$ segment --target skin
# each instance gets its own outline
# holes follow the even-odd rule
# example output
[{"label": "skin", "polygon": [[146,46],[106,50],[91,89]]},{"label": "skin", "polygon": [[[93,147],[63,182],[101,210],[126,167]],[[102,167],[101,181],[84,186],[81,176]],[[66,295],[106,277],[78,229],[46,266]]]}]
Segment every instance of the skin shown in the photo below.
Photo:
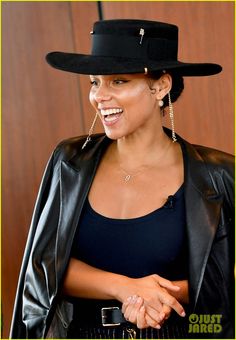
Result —
[{"label": "skin", "polygon": [[[92,85],[89,98],[92,105],[99,112],[100,109],[110,107],[108,108],[119,107],[124,108],[124,113],[118,123],[110,127],[105,125],[103,117],[100,115],[106,135],[110,138],[119,141],[119,139],[132,142],[143,130],[146,130],[151,123],[157,124],[156,116],[157,102],[149,88],[146,78],[139,74],[137,75],[97,76],[92,76],[90,77]],[[140,104],[140,98],[142,98],[142,102]],[[153,115],[149,115],[151,111]],[[130,112],[134,112],[131,115]]]},{"label": "skin", "polygon": [[[90,101],[102,121],[106,135],[113,140],[102,158],[89,193],[89,200],[94,210],[107,217],[125,219],[143,216],[160,207],[165,203],[167,197],[177,191],[183,182],[183,161],[181,149],[178,143],[174,143],[163,133],[160,110],[158,103],[171,89],[171,77],[167,73],[157,80],[153,80],[141,74],[126,75],[90,76],[91,84]],[[180,316],[185,316],[182,304],[188,302],[188,284],[187,280],[171,282],[155,274],[136,279],[100,270],[78,260],[71,258],[64,282],[64,293],[71,296],[100,299],[116,299],[123,303],[123,313],[128,320],[136,324],[140,328],[145,328],[150,326],[159,328],[170,315],[174,309]],[[122,112],[117,114],[114,121],[106,121],[101,110],[118,109]],[[132,178],[128,184],[123,180],[126,173],[133,174]]]}]

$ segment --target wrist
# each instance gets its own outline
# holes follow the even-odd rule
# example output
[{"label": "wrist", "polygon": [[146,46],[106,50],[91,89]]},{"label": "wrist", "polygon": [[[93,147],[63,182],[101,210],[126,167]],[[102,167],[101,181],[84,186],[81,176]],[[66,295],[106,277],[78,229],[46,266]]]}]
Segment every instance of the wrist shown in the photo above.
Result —
[{"label": "wrist", "polygon": [[133,279],[123,275],[118,275],[117,273],[112,279],[110,287],[110,291],[113,298],[123,303],[130,295],[134,294],[131,289],[131,286]]}]

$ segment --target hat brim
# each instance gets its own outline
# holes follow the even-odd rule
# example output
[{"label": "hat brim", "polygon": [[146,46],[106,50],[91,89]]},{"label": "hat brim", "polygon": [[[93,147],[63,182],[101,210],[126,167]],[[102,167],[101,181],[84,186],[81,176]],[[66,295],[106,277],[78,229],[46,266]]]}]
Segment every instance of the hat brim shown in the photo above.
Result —
[{"label": "hat brim", "polygon": [[52,52],[47,54],[46,59],[51,66],[57,69],[69,72],[81,74],[99,75],[120,74],[143,73],[145,72],[144,68],[148,68],[148,72],[163,71],[169,71],[182,76],[209,76],[221,72],[222,68],[220,65],[212,63],[188,63],[177,61],[159,61],[129,58],[114,57],[98,56],[81,54],[60,52]]}]

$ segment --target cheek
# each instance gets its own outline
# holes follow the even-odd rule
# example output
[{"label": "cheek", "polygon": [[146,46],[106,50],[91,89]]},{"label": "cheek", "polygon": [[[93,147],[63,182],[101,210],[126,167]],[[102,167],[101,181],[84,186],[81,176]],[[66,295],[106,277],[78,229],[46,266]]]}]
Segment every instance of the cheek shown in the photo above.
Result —
[{"label": "cheek", "polygon": [[95,99],[94,94],[91,90],[89,93],[89,100],[91,104],[91,105],[95,107],[96,103]]},{"label": "cheek", "polygon": [[[136,99],[136,101],[141,98],[142,98],[142,96],[150,93],[150,91],[148,90],[146,85],[144,84],[139,86],[138,86],[132,89],[129,94],[129,98],[131,98],[135,101]],[[126,94],[127,96],[127,93]]]},{"label": "cheek", "polygon": [[155,102],[156,102],[155,98],[151,93],[148,87],[148,90],[147,87],[143,87],[141,88],[136,89],[129,93],[129,94],[128,98],[126,93],[126,96],[127,108],[130,107],[136,108],[134,109],[138,111],[143,111],[143,109],[148,109],[152,107],[152,109]]}]

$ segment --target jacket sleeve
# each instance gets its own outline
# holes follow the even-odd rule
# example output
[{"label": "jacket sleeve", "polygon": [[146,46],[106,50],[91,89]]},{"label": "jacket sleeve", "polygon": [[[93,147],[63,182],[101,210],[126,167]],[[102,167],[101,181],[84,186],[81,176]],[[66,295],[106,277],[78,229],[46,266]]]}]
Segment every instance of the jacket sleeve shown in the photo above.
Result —
[{"label": "jacket sleeve", "polygon": [[221,321],[222,331],[218,334],[214,334],[214,338],[235,338],[234,332],[235,288],[234,274],[235,258],[235,233],[234,188],[234,157],[228,154],[214,151],[215,152],[207,151],[207,165],[212,182],[217,193],[221,196],[222,202],[219,225],[218,225],[205,270],[203,282],[199,296],[198,303],[198,310],[195,310],[200,314],[216,314],[221,315]]},{"label": "jacket sleeve", "polygon": [[[63,259],[58,257],[61,242],[59,243],[57,239],[61,235],[59,231],[62,221],[67,225],[78,218],[78,209],[70,207],[68,210],[71,220],[63,217],[63,208],[68,202],[63,206],[62,202],[64,202],[63,189],[68,184],[65,179],[62,181],[63,168],[69,169],[70,177],[78,178],[78,171],[72,166],[68,167],[67,163],[70,159],[72,165],[74,160],[77,166],[80,161],[81,154],[79,152],[84,142],[84,136],[80,136],[61,142],[56,149],[50,159],[46,168],[37,198],[23,260],[19,280],[10,335],[11,338],[44,338],[46,335],[55,315],[57,305],[60,305],[60,284],[63,277],[63,271],[69,258],[69,247],[73,240],[73,232],[70,233],[70,237],[64,246],[68,250],[66,256],[63,252]],[[79,195],[79,191],[87,189],[87,183],[82,190],[78,184],[73,192]],[[87,160],[87,149],[83,157]],[[78,222],[72,222],[75,228]],[[76,187],[72,182],[71,187]],[[76,217],[73,215],[76,209]],[[74,194],[69,196],[74,198]]]},{"label": "jacket sleeve", "polygon": [[26,274],[26,270],[28,266],[31,253],[32,247],[35,241],[35,236],[38,232],[38,227],[39,221],[42,217],[45,206],[53,186],[52,185],[53,174],[56,170],[54,166],[55,151],[50,158],[46,167],[39,190],[34,210],[31,224],[26,245],[21,268],[18,283],[15,301],[12,320],[10,334],[9,338],[23,339],[27,338],[27,334],[26,327],[23,321],[22,309],[23,299],[22,297],[25,284]]}]

